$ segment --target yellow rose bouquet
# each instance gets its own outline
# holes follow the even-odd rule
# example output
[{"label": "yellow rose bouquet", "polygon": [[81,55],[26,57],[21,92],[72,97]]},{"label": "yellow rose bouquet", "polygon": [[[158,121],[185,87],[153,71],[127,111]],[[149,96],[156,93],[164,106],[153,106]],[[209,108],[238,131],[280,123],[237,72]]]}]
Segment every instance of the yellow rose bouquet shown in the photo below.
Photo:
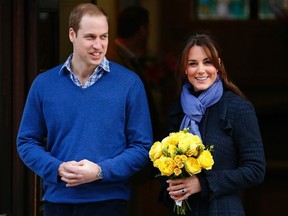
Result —
[{"label": "yellow rose bouquet", "polygon": [[[201,140],[198,136],[188,132],[190,130],[187,128],[183,129],[178,132],[173,132],[171,133],[161,141],[156,141],[152,146],[149,152],[149,156],[153,164],[153,166],[160,170],[160,176],[166,176],[170,179],[180,178],[187,177],[200,173],[204,169],[208,170],[212,169],[214,162],[211,152],[213,150],[213,146],[205,147]],[[174,212],[178,214],[185,215],[187,210],[191,210],[191,209],[187,200],[183,202],[175,202],[174,208]]]}]

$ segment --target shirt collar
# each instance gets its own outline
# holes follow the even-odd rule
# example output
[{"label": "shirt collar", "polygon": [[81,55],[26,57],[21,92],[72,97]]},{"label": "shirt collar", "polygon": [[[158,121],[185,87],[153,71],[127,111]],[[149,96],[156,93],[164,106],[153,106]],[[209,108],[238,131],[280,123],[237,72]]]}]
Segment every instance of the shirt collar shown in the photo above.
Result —
[{"label": "shirt collar", "polygon": [[[62,73],[63,75],[65,71],[64,68],[65,68],[71,73],[73,73],[71,67],[71,61],[73,56],[73,52],[67,59],[62,66],[59,72],[60,76]],[[102,61],[99,66],[95,68],[94,73],[98,68],[98,67],[102,68],[104,71],[109,72],[110,72],[110,68],[108,59],[104,56],[103,60]],[[97,70],[100,71],[102,70]]]}]

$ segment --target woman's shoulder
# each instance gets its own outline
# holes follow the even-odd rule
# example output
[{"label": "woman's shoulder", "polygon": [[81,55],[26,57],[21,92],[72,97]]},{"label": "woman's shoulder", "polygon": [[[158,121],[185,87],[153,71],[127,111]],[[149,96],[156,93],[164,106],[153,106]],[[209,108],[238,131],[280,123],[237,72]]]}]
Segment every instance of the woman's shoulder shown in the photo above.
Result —
[{"label": "woman's shoulder", "polygon": [[231,100],[235,100],[240,102],[245,100],[247,99],[245,99],[233,92],[228,90],[225,90],[223,93],[223,95],[221,99],[223,99],[227,101],[228,99],[228,101]]},{"label": "woman's shoulder", "polygon": [[251,104],[251,102],[247,99],[242,97],[231,91],[225,91],[224,90],[223,95],[221,99],[226,102],[230,103],[233,102],[233,104]]},{"label": "woman's shoulder", "polygon": [[253,104],[247,99],[242,97],[231,91],[224,91],[223,95],[219,102],[219,105],[226,109],[227,111],[232,112],[241,113],[249,111],[255,111],[254,108]]}]

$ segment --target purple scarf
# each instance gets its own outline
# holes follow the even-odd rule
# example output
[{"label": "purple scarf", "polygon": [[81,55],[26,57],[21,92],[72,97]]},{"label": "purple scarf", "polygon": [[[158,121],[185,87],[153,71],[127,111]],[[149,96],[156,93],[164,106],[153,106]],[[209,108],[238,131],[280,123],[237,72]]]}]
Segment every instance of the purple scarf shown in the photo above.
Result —
[{"label": "purple scarf", "polygon": [[181,94],[181,104],[185,115],[180,126],[180,130],[182,130],[189,127],[190,132],[195,135],[198,135],[201,139],[201,136],[198,125],[202,118],[207,108],[219,101],[223,93],[223,87],[221,79],[220,80],[218,76],[214,84],[210,87],[204,91],[197,97],[194,96],[189,90],[192,86],[189,82],[185,84],[184,85]]}]

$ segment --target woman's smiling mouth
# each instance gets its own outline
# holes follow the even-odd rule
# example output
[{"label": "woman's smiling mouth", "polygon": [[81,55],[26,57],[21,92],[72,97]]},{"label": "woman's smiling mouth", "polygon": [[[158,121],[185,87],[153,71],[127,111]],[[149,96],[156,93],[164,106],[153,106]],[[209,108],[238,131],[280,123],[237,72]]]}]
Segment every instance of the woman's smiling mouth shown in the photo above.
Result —
[{"label": "woman's smiling mouth", "polygon": [[208,79],[210,77],[208,76],[204,77],[195,77],[196,80],[203,81]]}]

